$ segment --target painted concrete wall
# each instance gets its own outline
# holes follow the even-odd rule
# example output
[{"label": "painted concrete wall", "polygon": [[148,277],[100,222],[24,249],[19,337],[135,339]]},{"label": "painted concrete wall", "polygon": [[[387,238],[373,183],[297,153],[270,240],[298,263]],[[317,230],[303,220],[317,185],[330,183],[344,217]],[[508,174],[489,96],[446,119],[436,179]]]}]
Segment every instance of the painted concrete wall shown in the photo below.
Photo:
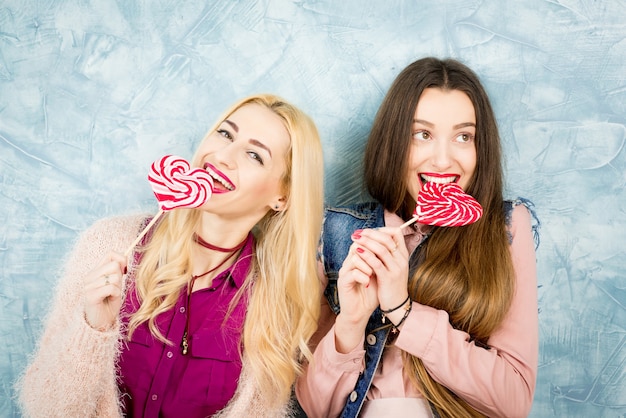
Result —
[{"label": "painted concrete wall", "polygon": [[241,0],[237,1],[157,0],[1,0],[0,5],[0,417],[17,417],[10,388],[34,347],[62,262],[78,233],[100,217],[157,209],[145,176],[150,162],[168,152],[188,157],[219,113],[237,98],[256,92],[274,92],[298,104],[316,120],[325,144],[327,202],[344,203],[362,200],[358,163],[374,113],[393,78],[408,63],[427,54],[461,59],[477,71],[492,97],[505,144],[508,197],[523,196],[532,199],[543,224],[538,255],[540,294],[540,368],[532,417],[623,417],[626,413],[626,160],[625,142],[626,101],[626,3],[622,0],[579,0],[311,1]]}]

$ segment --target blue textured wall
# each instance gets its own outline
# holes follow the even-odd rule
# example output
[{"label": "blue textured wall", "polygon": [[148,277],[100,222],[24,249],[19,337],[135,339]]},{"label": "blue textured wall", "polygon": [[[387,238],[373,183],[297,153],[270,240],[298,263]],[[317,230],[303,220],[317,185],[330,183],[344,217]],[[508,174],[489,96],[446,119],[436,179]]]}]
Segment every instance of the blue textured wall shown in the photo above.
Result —
[{"label": "blue textured wall", "polygon": [[224,1],[2,0],[0,10],[0,416],[17,417],[10,386],[24,366],[38,336],[62,260],[79,232],[100,217],[157,208],[145,177],[150,162],[167,152],[189,157],[201,137],[224,107],[243,95],[264,91],[278,93],[304,108],[317,122],[325,145],[327,198],[332,204],[361,200],[358,163],[372,118],[391,81],[406,64],[423,55],[458,57],[478,72],[493,99],[505,144],[508,196],[526,196],[535,201],[543,226],[538,258],[540,290],[540,369],[532,417],[623,417],[626,413],[626,218],[626,153],[624,149],[626,112],[626,5],[623,0],[563,0],[331,1]]}]

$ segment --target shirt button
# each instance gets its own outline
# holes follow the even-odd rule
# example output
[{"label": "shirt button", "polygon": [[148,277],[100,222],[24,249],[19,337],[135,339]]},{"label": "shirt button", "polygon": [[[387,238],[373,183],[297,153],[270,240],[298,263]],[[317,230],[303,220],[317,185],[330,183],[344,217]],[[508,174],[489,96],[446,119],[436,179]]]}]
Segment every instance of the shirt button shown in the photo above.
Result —
[{"label": "shirt button", "polygon": [[167,355],[167,358],[172,358],[173,356],[173,355],[172,351],[168,351],[166,355]]},{"label": "shirt button", "polygon": [[376,336],[373,334],[368,334],[366,338],[368,344],[371,345],[375,345],[376,343]]},{"label": "shirt button", "polygon": [[185,307],[180,307],[179,311],[181,314],[185,313]]},{"label": "shirt button", "polygon": [[152,400],[155,401],[158,399],[158,396],[155,394],[154,393],[151,397]]},{"label": "shirt button", "polygon": [[356,391],[352,391],[349,396],[349,398],[351,402],[355,402],[357,400],[358,396],[357,392]]}]

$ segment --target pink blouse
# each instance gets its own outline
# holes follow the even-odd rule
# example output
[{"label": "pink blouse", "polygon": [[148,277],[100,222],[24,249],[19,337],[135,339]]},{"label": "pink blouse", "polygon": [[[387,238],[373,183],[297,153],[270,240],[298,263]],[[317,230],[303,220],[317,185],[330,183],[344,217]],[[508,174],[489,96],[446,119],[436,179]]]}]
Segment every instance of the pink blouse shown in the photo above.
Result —
[{"label": "pink blouse", "polygon": [[[510,309],[505,319],[489,339],[490,350],[482,348],[469,341],[469,334],[451,327],[447,312],[413,302],[413,307],[394,344],[386,349],[367,396],[367,400],[410,397],[417,398],[422,397],[403,372],[401,350],[420,358],[434,380],[450,389],[481,413],[489,416],[526,417],[532,406],[538,362],[538,319],[536,265],[533,237],[528,209],[521,205],[513,209],[511,231],[513,240],[510,248],[516,275],[516,289]],[[338,417],[364,366],[364,353],[361,343],[352,353],[339,354],[335,347],[335,335],[333,326],[316,347],[313,360],[295,386],[298,400],[309,417]],[[404,230],[408,251],[412,251],[424,238],[409,227]],[[402,220],[395,215],[385,212],[385,226],[401,226]],[[320,321],[332,324],[331,312],[327,306],[323,311],[329,313]]]}]

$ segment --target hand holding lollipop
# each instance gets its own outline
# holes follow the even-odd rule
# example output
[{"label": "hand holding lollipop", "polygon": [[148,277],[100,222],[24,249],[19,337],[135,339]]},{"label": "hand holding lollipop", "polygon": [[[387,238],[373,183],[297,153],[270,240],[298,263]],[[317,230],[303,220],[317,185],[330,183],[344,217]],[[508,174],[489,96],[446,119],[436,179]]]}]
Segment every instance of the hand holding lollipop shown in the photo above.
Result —
[{"label": "hand holding lollipop", "polygon": [[211,197],[213,189],[213,178],[204,170],[198,168],[191,170],[190,164],[181,157],[166,155],[152,163],[148,178],[154,193],[159,202],[160,210],[126,251],[126,257],[130,252],[164,212],[177,208],[196,208],[201,206]]},{"label": "hand holding lollipop", "polygon": [[399,228],[403,228],[417,221],[424,224],[439,226],[461,226],[468,225],[477,221],[482,216],[483,210],[481,205],[471,196],[465,193],[459,185],[455,183],[444,183],[426,182],[422,187],[418,196],[416,207],[412,218]]}]

